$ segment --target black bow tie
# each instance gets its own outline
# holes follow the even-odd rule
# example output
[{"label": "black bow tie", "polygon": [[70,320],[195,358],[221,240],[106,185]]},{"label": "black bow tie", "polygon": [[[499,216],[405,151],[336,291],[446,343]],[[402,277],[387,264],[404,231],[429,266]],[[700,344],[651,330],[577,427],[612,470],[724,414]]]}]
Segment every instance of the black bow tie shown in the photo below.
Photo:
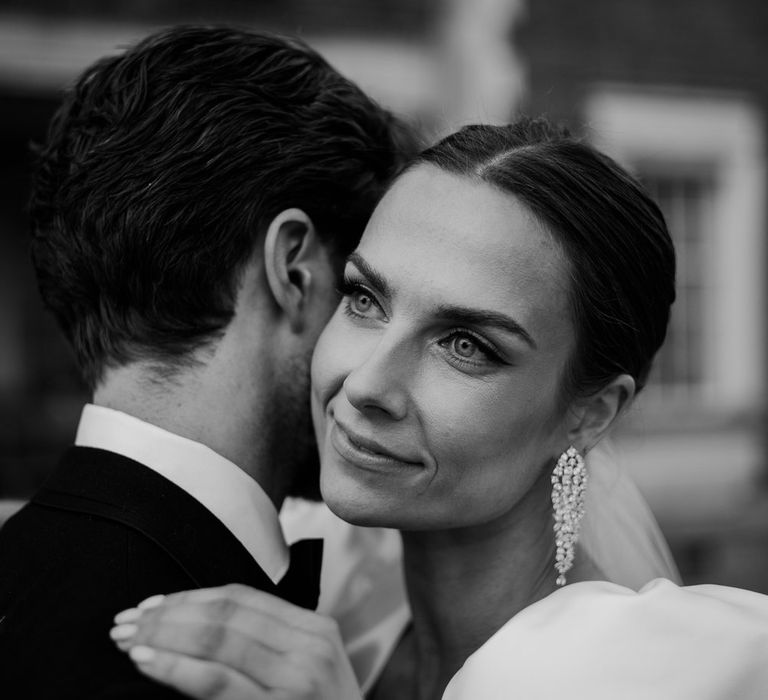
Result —
[{"label": "black bow tie", "polygon": [[320,591],[320,577],[322,560],[323,544],[323,539],[306,539],[294,543],[290,548],[290,563],[287,572],[277,585],[280,596],[300,606],[313,610],[317,607]]}]

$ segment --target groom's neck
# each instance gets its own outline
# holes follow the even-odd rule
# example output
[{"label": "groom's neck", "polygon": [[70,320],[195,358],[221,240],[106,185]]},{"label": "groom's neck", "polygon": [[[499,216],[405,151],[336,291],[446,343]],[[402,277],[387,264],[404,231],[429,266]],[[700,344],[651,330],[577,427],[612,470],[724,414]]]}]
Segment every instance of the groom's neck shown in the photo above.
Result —
[{"label": "groom's neck", "polygon": [[261,377],[253,370],[245,382],[234,366],[202,361],[179,368],[164,368],[149,363],[139,362],[108,370],[94,393],[93,403],[123,412],[175,434],[203,444],[234,463],[255,479],[279,508],[285,496],[275,478],[273,455],[269,455],[268,425],[271,390],[269,376]]}]

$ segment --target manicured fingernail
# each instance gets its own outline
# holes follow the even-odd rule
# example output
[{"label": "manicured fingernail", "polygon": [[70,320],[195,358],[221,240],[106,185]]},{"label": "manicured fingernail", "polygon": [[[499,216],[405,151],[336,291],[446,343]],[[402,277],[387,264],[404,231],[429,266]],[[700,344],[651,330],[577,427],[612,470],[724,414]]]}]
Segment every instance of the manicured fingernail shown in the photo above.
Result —
[{"label": "manicured fingernail", "polygon": [[123,611],[119,613],[114,617],[114,621],[116,625],[127,623],[131,623],[137,621],[141,615],[143,611],[138,608],[131,608]]},{"label": "manicured fingernail", "polygon": [[121,641],[129,639],[135,635],[138,629],[137,625],[131,624],[122,624],[115,627],[110,630],[110,637],[115,641]]},{"label": "manicured fingernail", "polygon": [[158,594],[150,597],[138,604],[137,608],[141,610],[145,610],[157,607],[164,601],[166,596],[162,594]]},{"label": "manicured fingernail", "polygon": [[135,646],[130,649],[128,653],[131,659],[138,664],[144,664],[152,662],[157,654],[154,649],[144,646]]}]

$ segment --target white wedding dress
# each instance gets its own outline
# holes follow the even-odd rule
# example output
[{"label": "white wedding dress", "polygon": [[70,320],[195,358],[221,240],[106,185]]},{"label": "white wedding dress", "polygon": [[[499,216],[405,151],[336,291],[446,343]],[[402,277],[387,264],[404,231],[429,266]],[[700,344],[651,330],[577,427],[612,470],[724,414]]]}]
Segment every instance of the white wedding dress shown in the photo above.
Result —
[{"label": "white wedding dress", "polygon": [[443,700],[551,700],[564,697],[576,700],[765,700],[768,696],[768,596],[740,589],[711,585],[682,587],[661,578],[636,591],[609,582],[584,582],[567,586],[517,614],[466,661],[445,690]]},{"label": "white wedding dress", "polygon": [[[353,526],[336,517],[322,504],[289,499],[280,514],[287,541],[292,542],[305,537],[321,537],[325,538],[319,611],[337,619],[346,648],[364,692],[372,687],[410,620],[401,567],[401,542],[397,531]],[[586,459],[590,475],[586,512],[582,527],[581,546],[610,582],[636,590],[652,580],[661,577],[678,582],[679,575],[655,520],[643,498],[631,480],[621,471],[610,449],[604,446],[591,452]]]}]

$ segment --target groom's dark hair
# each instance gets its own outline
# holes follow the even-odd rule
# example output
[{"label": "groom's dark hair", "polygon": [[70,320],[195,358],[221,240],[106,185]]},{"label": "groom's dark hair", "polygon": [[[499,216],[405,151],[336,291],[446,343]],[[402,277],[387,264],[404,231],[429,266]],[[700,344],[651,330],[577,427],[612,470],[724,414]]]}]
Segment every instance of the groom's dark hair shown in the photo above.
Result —
[{"label": "groom's dark hair", "polygon": [[184,361],[189,352],[219,337],[233,315],[239,276],[269,222],[283,209],[302,208],[332,250],[342,256],[352,250],[387,183],[413,151],[413,139],[403,125],[332,68],[321,56],[297,39],[221,27],[184,26],[155,33],[121,55],[101,59],[80,76],[51,121],[46,142],[38,148],[30,206],[33,259],[43,300],[53,313],[73,347],[85,379],[93,388],[106,368],[141,359]]}]

